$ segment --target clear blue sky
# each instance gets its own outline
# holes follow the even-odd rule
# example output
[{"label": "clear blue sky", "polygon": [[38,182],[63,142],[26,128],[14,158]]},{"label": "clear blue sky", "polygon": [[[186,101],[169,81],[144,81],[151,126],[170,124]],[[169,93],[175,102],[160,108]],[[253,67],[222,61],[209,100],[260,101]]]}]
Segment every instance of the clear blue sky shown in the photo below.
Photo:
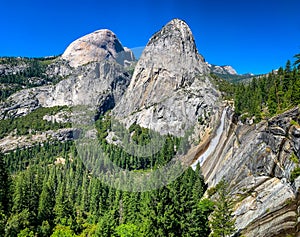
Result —
[{"label": "clear blue sky", "polygon": [[0,44],[0,56],[21,56],[36,57],[61,54],[70,43],[81,36],[99,29],[107,28],[115,32],[123,45],[132,48],[146,45],[149,38],[164,25],[173,18],[180,18],[186,21],[191,28],[195,38],[198,49],[208,62],[220,65],[231,65],[240,73],[252,72],[257,73],[265,73],[284,65],[287,59],[292,59],[293,55],[300,52],[300,0],[186,0],[182,1],[144,0],[137,1],[117,0],[87,0],[83,1],[75,0],[56,0],[52,1],[42,0],[2,0],[0,4],[1,11],[0,16],[1,27]]}]

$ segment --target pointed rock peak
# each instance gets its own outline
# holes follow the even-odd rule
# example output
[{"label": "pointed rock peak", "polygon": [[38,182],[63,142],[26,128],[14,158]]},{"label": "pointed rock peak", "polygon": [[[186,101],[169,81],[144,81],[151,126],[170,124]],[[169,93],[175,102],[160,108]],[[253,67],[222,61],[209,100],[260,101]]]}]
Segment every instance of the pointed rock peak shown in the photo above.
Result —
[{"label": "pointed rock peak", "polygon": [[128,88],[125,94],[112,112],[112,115],[129,126],[135,122],[143,127],[151,128],[163,134],[171,134],[182,137],[186,129],[190,128],[200,113],[200,109],[205,109],[212,108],[216,105],[219,98],[219,94],[211,83],[208,76],[209,70],[202,57],[198,53],[191,30],[185,22],[178,19],[174,19],[167,24],[159,31],[152,36],[144,50],[136,66]]},{"label": "pointed rock peak", "polygon": [[182,30],[189,31],[187,32],[191,33],[191,31],[189,27],[185,21],[177,18],[174,19],[170,21],[170,22],[166,24],[166,28],[167,27],[171,26],[179,29]]},{"label": "pointed rock peak", "polygon": [[148,45],[155,42],[157,40],[162,37],[171,37],[175,40],[187,41],[191,41],[194,45],[195,44],[193,35],[191,31],[191,30],[187,24],[187,23],[182,20],[178,19],[174,19],[169,22],[158,32],[152,36],[148,44]]},{"label": "pointed rock peak", "polygon": [[[183,20],[177,19],[173,19],[152,36],[146,46],[139,60],[135,70],[130,87],[133,87],[144,82],[140,78],[140,73],[145,69],[150,69],[153,71],[159,71],[169,72],[170,75],[177,75],[169,82],[176,85],[186,84],[186,81],[189,85],[196,75],[200,75],[207,74],[209,71],[208,67],[204,62],[203,57],[199,54],[195,44],[194,37],[188,25]],[[178,75],[190,74],[189,77],[182,77]]]},{"label": "pointed rock peak", "polygon": [[106,60],[112,60],[122,65],[127,61],[133,61],[135,60],[132,52],[126,48],[126,51],[115,34],[111,31],[107,29],[99,30],[84,36],[76,40],[69,45],[63,54],[62,58],[68,61],[72,67],[77,67],[86,64],[90,62]]}]

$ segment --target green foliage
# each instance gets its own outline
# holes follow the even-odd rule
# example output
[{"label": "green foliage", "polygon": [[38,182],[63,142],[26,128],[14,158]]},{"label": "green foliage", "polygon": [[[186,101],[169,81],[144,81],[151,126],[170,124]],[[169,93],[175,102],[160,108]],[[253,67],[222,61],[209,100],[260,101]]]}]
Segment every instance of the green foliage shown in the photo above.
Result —
[{"label": "green foliage", "polygon": [[213,79],[214,84],[217,85],[218,89],[222,92],[224,99],[232,99],[234,96],[234,84],[233,84],[227,80],[223,78],[218,75],[214,74],[210,74]]},{"label": "green foliage", "polygon": [[4,215],[3,210],[0,210],[0,236],[5,236],[5,225],[7,220],[5,219],[7,218],[5,214]]},{"label": "green foliage", "polygon": [[247,119],[245,118],[254,118],[254,122],[258,122],[262,119],[266,119],[283,111],[292,107],[300,104],[300,73],[299,54],[295,55],[296,61],[293,69],[290,60],[288,60],[283,70],[282,66],[277,72],[274,71],[266,75],[249,78],[249,80],[227,78],[223,79],[224,75],[211,74],[211,75],[222,94],[224,99],[234,100],[236,114],[241,116],[242,121]]},{"label": "green foliage", "polygon": [[[288,61],[284,70],[282,68],[278,70],[277,74],[273,72],[265,76],[258,78],[259,79],[253,78],[250,83],[238,84],[235,85],[234,94],[235,105],[237,114],[239,115],[247,113],[247,117],[251,117],[255,116],[257,122],[261,120],[264,117],[272,116],[285,110],[293,106],[297,106],[300,102],[300,71],[295,68],[292,70],[290,61]],[[264,109],[267,113],[263,113]]]},{"label": "green foliage", "polygon": [[116,233],[121,237],[137,237],[141,236],[139,228],[134,224],[128,223],[126,224],[122,224],[116,228]]},{"label": "green foliage", "polygon": [[46,69],[49,64],[55,59],[55,57],[41,58],[23,58],[5,57],[0,59],[0,64],[4,64],[10,67],[14,67],[19,66],[21,70],[14,72],[0,75],[0,83],[4,86],[5,89],[0,91],[0,101],[6,98],[13,93],[21,89],[34,87],[41,86],[47,84],[54,83],[60,80],[60,78],[54,78],[56,77],[50,78],[46,73]]},{"label": "green foliage", "polygon": [[293,65],[296,67],[298,67],[299,70],[300,60],[300,53],[295,55],[294,56],[295,60],[296,59]]},{"label": "green foliage", "polygon": [[[5,155],[4,160],[7,164],[7,169],[12,175],[12,188],[10,192],[12,203],[11,207],[0,221],[0,225],[5,226],[6,236],[18,236],[23,230],[22,234],[33,232],[35,236],[129,236],[133,233],[138,236],[208,236],[210,232],[208,225],[208,216],[211,211],[209,203],[201,199],[206,188],[198,166],[195,172],[190,168],[183,173],[176,181],[160,189],[141,193],[119,191],[103,183],[98,177],[94,177],[91,170],[87,170],[77,153],[75,145],[71,142],[62,143],[56,142],[49,142],[25,149],[18,149]],[[164,164],[166,158],[171,158],[174,151],[174,144],[171,137],[167,138],[171,141],[165,141],[167,145],[162,147],[162,151],[155,157],[150,158],[154,164]],[[146,130],[137,127],[132,130],[131,134],[136,133],[136,142],[144,143],[147,138]],[[113,152],[125,152],[104,144],[107,153],[113,157]],[[102,126],[97,129],[104,133],[105,128],[109,128],[109,122],[103,120]],[[56,164],[55,162],[58,157],[65,159],[65,164]],[[130,161],[131,167],[138,167],[138,159]],[[100,132],[99,137],[104,136]]]},{"label": "green foliage", "polygon": [[212,187],[208,189],[207,192],[209,198],[213,196],[215,193],[216,195],[217,189],[216,187]]},{"label": "green foliage", "polygon": [[231,196],[228,184],[223,178],[218,184],[216,187],[217,191],[215,195],[216,196],[214,201],[215,203],[215,208],[212,214],[211,213],[211,218],[209,222],[212,232],[209,237],[224,237],[229,236],[235,232],[235,219],[233,219],[233,200]]},{"label": "green foliage", "polygon": [[3,154],[2,154],[0,150],[0,214],[8,214],[11,202],[11,195],[10,191],[11,185],[11,181],[10,176],[7,169],[6,163],[5,163]]},{"label": "green foliage", "polygon": [[294,162],[295,164],[299,164],[299,160],[297,156],[296,157],[295,153],[292,153],[290,157],[290,160]]},{"label": "green foliage", "polygon": [[23,117],[20,117],[13,119],[0,120],[0,138],[2,138],[15,130],[17,135],[21,135],[34,134],[39,131],[55,130],[67,127],[71,127],[71,123],[60,123],[48,121],[42,118],[46,115],[53,115],[59,112],[68,109],[64,106],[55,106],[57,107],[45,108],[39,108],[34,111]]},{"label": "green foliage", "polygon": [[290,124],[294,126],[299,126],[299,123],[297,121],[291,120]]},{"label": "green foliage", "polygon": [[54,230],[53,235],[52,233],[51,237],[74,237],[76,236],[69,226],[68,226],[59,225],[55,227]]},{"label": "green foliage", "polygon": [[51,235],[52,231],[52,229],[48,221],[46,220],[47,221],[43,221],[41,226],[38,227],[38,232],[39,236],[46,237]]},{"label": "green foliage", "polygon": [[161,150],[158,152],[149,152],[150,155],[146,156],[133,154],[129,153],[121,147],[116,145],[107,143],[106,139],[108,132],[112,130],[111,119],[108,115],[100,118],[96,121],[96,126],[98,133],[97,135],[104,151],[108,155],[110,160],[117,165],[122,168],[130,170],[140,170],[155,169],[168,163],[176,153],[175,147],[178,147],[184,143],[183,141],[175,137],[169,135],[163,136],[148,129],[143,128],[136,124],[131,125],[128,130],[121,124],[114,121],[114,126],[113,130],[115,134],[113,138],[114,142],[120,140],[127,149],[131,149],[129,144],[135,144],[137,154],[142,153],[143,155],[145,147],[151,142],[155,142],[149,146],[149,148],[156,147],[164,141]]},{"label": "green foliage", "polygon": [[24,209],[18,213],[14,214],[11,215],[7,221],[5,229],[5,236],[16,237],[17,237],[20,232],[25,229],[30,227],[30,220],[29,222],[30,213],[28,209]]},{"label": "green foliage", "polygon": [[292,172],[291,171],[290,177],[290,181],[293,182],[294,182],[295,179],[300,176],[300,168],[298,165],[297,168],[296,166]]},{"label": "green foliage", "polygon": [[33,231],[28,228],[23,229],[25,230],[20,231],[20,234],[19,232],[18,237],[34,237],[35,236]]},{"label": "green foliage", "polygon": [[[227,236],[234,232],[234,219],[232,219],[233,202],[228,189],[228,184],[223,180],[215,187],[208,191],[209,195],[215,198],[214,202],[203,198],[203,193],[207,190],[198,165],[195,171],[189,168],[178,178],[174,182],[156,190],[144,192],[129,192],[117,190],[101,181],[107,177],[102,177],[104,170],[100,170],[99,177],[94,176],[95,169],[84,165],[73,142],[62,143],[54,141],[41,144],[37,144],[31,148],[17,149],[4,155],[0,153],[0,236],[86,236],[201,236]],[[189,147],[189,132],[182,140],[172,136],[161,136],[135,124],[127,130],[122,126],[115,123],[113,129],[110,117],[105,116],[96,121],[99,141],[102,149],[112,161],[120,167],[137,172],[143,172],[149,169],[157,169],[170,161],[176,153],[184,153]],[[237,113],[246,116],[255,116],[258,122],[263,116],[270,116],[299,103],[300,99],[300,90],[299,71],[294,69],[287,63],[285,69],[281,68],[277,74],[271,74],[265,77],[254,79],[249,83],[234,85],[215,77],[215,82],[223,91],[223,96],[229,99],[234,97]],[[69,126],[71,124],[56,124],[42,120],[44,115],[56,113],[66,108],[57,107],[53,108],[41,108],[26,116],[12,120],[6,120],[0,121],[0,138],[13,132],[19,135],[33,134],[37,132]],[[113,141],[125,145],[132,142],[137,145],[146,146],[151,142],[153,133],[160,141],[165,141],[159,152],[147,157],[141,157],[129,154],[120,146],[107,143],[106,139],[111,130],[115,131]],[[99,154],[93,154],[87,150],[85,156],[94,160],[102,169],[105,165]],[[296,167],[291,173],[291,182],[300,175],[300,168]],[[58,158],[63,159],[64,163],[55,162]],[[208,217],[211,213],[210,230]],[[44,66],[49,62],[44,61]],[[292,155],[291,160],[296,160]]]}]

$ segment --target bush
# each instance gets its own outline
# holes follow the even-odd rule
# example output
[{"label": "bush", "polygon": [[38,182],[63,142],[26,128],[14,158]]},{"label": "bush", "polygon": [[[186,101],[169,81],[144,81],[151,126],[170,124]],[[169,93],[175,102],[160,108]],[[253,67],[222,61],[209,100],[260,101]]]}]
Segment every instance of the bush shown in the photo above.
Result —
[{"label": "bush", "polygon": [[295,169],[291,172],[290,177],[290,181],[293,182],[294,182],[296,178],[300,176],[300,167],[299,166],[295,167]]}]

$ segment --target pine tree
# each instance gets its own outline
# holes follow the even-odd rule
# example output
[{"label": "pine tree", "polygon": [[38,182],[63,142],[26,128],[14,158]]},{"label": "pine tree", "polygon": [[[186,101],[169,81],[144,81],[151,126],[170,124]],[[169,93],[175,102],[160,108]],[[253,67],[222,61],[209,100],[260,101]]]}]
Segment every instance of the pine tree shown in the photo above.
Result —
[{"label": "pine tree", "polygon": [[233,214],[233,200],[230,194],[228,183],[223,179],[222,179],[216,187],[217,191],[215,201],[214,199],[215,205],[214,210],[209,221],[212,232],[209,237],[224,237],[229,236],[235,232],[235,220],[236,219],[232,218]]},{"label": "pine tree", "polygon": [[39,201],[38,212],[38,219],[41,224],[44,221],[53,221],[54,217],[53,209],[55,204],[55,200],[54,198],[55,194],[48,180],[48,176],[45,176],[44,183],[43,181],[43,186]]},{"label": "pine tree", "polygon": [[291,64],[290,60],[287,60],[285,68],[285,73],[290,73],[291,71]]},{"label": "pine tree", "polygon": [[294,66],[298,67],[297,66],[299,67],[300,63],[300,53],[295,55],[294,56],[295,60],[296,59],[294,63]]},{"label": "pine tree", "polygon": [[10,179],[4,159],[3,155],[0,150],[0,213],[3,212],[3,214],[8,214],[9,209],[10,205]]}]

